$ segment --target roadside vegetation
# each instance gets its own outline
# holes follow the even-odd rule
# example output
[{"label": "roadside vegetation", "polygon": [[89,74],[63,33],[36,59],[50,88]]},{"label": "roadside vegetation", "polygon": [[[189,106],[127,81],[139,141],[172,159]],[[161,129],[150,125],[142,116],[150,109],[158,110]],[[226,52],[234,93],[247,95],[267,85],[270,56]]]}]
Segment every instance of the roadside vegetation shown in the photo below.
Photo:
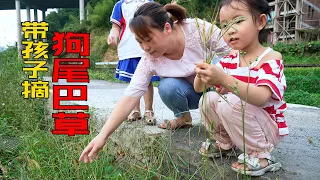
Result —
[{"label": "roadside vegetation", "polygon": [[[159,142],[159,146],[155,147],[160,159],[151,164],[146,161],[141,164],[130,164],[129,157],[118,158],[122,151],[117,151],[118,157],[111,153],[113,145],[108,143],[104,150],[99,154],[100,160],[90,164],[78,163],[78,157],[85,146],[97,133],[98,125],[94,123],[94,116],[90,121],[90,135],[73,137],[52,135],[53,122],[48,111],[49,100],[37,99],[24,99],[21,95],[22,88],[21,82],[27,79],[27,74],[22,71],[23,62],[18,60],[16,47],[9,47],[8,49],[0,53],[0,139],[0,179],[171,179],[192,178],[193,174],[185,174],[179,171],[171,158],[168,147]],[[115,0],[91,0],[87,7],[90,13],[89,18],[80,24],[78,16],[79,12],[75,9],[59,9],[58,12],[53,12],[47,16],[50,31],[48,35],[50,40],[54,31],[91,32],[90,79],[99,79],[119,82],[114,79],[114,69],[101,69],[95,68],[95,62],[108,61],[117,61],[115,50],[109,47],[106,41],[110,27],[109,19]],[[294,43],[279,43],[275,45],[274,49],[281,52],[286,66],[295,65],[311,65],[316,66],[311,68],[284,68],[287,82],[287,89],[285,95],[285,100],[290,103],[320,107],[320,40]],[[209,19],[212,15],[211,10],[215,7],[218,0],[186,0],[179,3],[189,9],[189,16]],[[219,170],[216,176],[222,178],[224,170]],[[162,4],[168,3],[172,0],[159,0]],[[177,159],[184,164],[184,160],[178,154]],[[49,62],[49,70],[52,65],[52,58]],[[205,176],[205,172],[201,173]],[[41,75],[48,76],[49,74]]]}]

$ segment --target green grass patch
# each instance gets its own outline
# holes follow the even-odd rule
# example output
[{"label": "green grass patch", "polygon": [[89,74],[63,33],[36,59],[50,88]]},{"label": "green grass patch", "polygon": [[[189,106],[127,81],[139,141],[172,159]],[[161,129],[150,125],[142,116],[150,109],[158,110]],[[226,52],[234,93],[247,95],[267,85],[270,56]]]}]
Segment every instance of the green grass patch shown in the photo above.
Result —
[{"label": "green grass patch", "polygon": [[24,66],[23,61],[18,61],[17,56],[17,52],[16,48],[10,48],[5,51],[0,53],[0,84],[1,82],[0,91],[1,94],[0,99],[0,130],[1,128],[0,134],[13,135],[19,135],[20,132],[31,131],[37,128],[42,129],[45,125],[40,121],[44,118],[45,112],[45,107],[46,99],[24,99],[21,93],[24,90],[21,84],[24,80],[28,80],[28,73],[22,72],[22,67]]},{"label": "green grass patch", "polygon": [[289,103],[300,104],[312,106],[320,107],[320,68],[285,68],[285,74],[287,83],[287,87],[284,97],[285,95],[285,101]]},{"label": "green grass patch", "polygon": [[300,104],[310,106],[314,106],[320,108],[320,94],[318,93],[311,93],[300,90],[295,90],[291,92],[286,92],[285,95],[285,101],[289,103],[298,104]]},{"label": "green grass patch", "polygon": [[[21,136],[22,145],[23,149],[20,150],[17,158],[11,160],[11,163],[7,163],[10,174],[7,175],[10,177],[19,177],[23,179],[105,179],[110,178],[121,179],[122,170],[114,168],[113,163],[114,159],[110,156],[107,156],[104,152],[100,153],[100,160],[94,163],[86,165],[78,162],[79,156],[86,145],[94,136],[95,132],[93,132],[88,136],[80,136],[70,137],[63,135],[53,135],[49,132],[41,131],[35,131]],[[10,164],[14,165],[10,166]]]},{"label": "green grass patch", "polygon": [[103,80],[113,82],[124,82],[122,81],[121,81],[115,78],[115,69],[105,68],[101,68],[99,69],[90,69],[88,70],[90,79],[101,80]]},{"label": "green grass patch", "polygon": [[0,53],[0,84],[1,82],[0,91],[1,94],[0,99],[0,179],[103,179],[110,178],[121,179],[121,170],[115,168],[112,164],[112,160],[111,156],[102,156],[101,161],[88,165],[79,164],[77,160],[82,150],[93,137],[96,133],[93,125],[91,128],[91,135],[87,136],[79,136],[73,137],[52,135],[51,132],[54,122],[51,118],[47,119],[48,112],[46,111],[47,99],[24,99],[21,94],[23,90],[21,84],[24,80],[28,80],[28,73],[22,72],[23,61],[17,59],[17,50],[14,46],[7,50]]},{"label": "green grass patch", "polygon": [[302,65],[315,64],[320,65],[320,55],[315,54],[297,55],[283,54],[283,58],[285,66],[286,65],[297,64]]}]

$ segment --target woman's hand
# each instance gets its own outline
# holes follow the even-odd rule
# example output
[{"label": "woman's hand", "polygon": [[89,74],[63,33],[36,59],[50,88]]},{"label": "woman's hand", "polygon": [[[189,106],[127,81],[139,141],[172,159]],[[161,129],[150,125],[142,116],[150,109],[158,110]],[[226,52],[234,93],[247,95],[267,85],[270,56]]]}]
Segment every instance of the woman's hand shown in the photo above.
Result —
[{"label": "woman's hand", "polygon": [[216,66],[201,62],[202,63],[195,63],[196,65],[195,71],[197,75],[197,77],[201,79],[201,81],[207,84],[217,85],[221,85],[227,75],[223,70]]},{"label": "woman's hand", "polygon": [[141,97],[137,97],[123,96],[116,105],[112,111],[108,119],[100,131],[100,132],[87,146],[83,151],[79,157],[79,161],[84,161],[82,162],[87,163],[88,161],[93,162],[93,160],[98,158],[98,152],[102,149],[106,142],[109,136],[116,130],[138,103]]},{"label": "woman's hand", "polygon": [[98,159],[98,152],[102,149],[106,142],[106,138],[103,135],[99,134],[87,145],[87,146],[83,151],[81,155],[80,156],[79,161],[84,161],[82,162],[87,163],[89,159],[90,163],[91,163],[95,160],[93,159]]}]

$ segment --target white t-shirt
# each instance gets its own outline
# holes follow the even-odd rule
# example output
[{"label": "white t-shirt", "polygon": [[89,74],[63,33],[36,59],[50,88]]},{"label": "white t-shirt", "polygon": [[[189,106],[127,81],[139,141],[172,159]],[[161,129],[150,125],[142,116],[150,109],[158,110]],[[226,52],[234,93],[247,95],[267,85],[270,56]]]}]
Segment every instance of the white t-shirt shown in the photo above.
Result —
[{"label": "white t-shirt", "polygon": [[119,60],[120,60],[137,57],[141,57],[143,52],[139,44],[136,40],[134,35],[131,31],[129,27],[129,22],[133,19],[135,11],[143,4],[148,2],[152,2],[152,0],[119,0],[115,5],[112,13],[110,19],[111,22],[116,24],[121,28],[120,37],[120,42],[118,45],[118,56]]}]

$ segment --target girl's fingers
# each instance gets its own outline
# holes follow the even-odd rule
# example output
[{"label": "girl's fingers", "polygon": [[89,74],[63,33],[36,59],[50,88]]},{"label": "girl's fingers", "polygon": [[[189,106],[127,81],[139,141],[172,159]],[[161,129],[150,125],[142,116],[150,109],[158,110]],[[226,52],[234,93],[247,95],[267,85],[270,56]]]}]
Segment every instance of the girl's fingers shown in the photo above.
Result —
[{"label": "girl's fingers", "polygon": [[223,87],[220,87],[218,90],[219,93],[223,95],[227,93],[227,89]]},{"label": "girl's fingers", "polygon": [[195,71],[197,74],[202,75],[205,70],[199,69],[201,68],[196,68]]},{"label": "girl's fingers", "polygon": [[199,68],[204,69],[208,69],[208,68],[210,65],[206,63],[200,62],[196,62],[195,65]]},{"label": "girl's fingers", "polygon": [[204,69],[202,69],[198,68],[198,70],[197,68],[195,72],[198,74],[200,74],[200,75],[205,77],[208,78],[210,77],[210,72],[208,70]]}]

